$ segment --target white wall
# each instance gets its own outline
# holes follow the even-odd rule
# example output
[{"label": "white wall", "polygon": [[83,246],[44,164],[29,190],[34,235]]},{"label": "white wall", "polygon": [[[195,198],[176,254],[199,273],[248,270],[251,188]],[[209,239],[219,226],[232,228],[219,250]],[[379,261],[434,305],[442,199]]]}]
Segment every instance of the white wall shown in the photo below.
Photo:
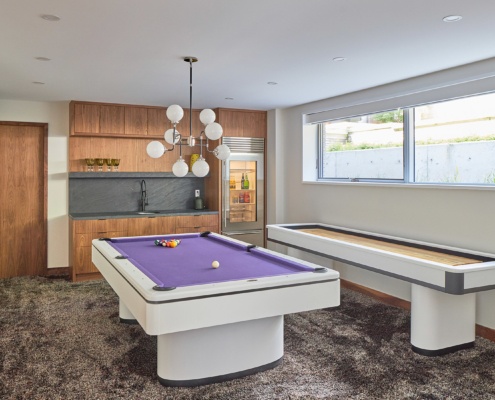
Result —
[{"label": "white wall", "polygon": [[[269,126],[268,141],[277,141],[276,153],[272,146],[268,145],[268,159],[276,157],[277,173],[268,175],[268,190],[277,189],[276,197],[268,194],[268,202],[276,198],[277,204],[268,204],[269,211],[283,204],[283,213],[277,213],[276,218],[268,217],[268,221],[279,223],[302,223],[319,222],[425,241],[487,252],[495,254],[495,189],[485,190],[461,189],[444,189],[394,185],[394,186],[352,183],[336,184],[303,182],[303,115],[313,112],[337,108],[341,105],[370,101],[380,97],[382,88],[362,92],[359,96],[355,94],[303,105],[270,113],[276,121]],[[410,284],[340,263],[333,263],[345,279],[410,301]],[[478,293],[477,323],[495,329],[495,312],[492,306],[495,302],[495,291]],[[468,81],[472,65],[456,72]],[[421,86],[421,79],[414,79],[407,83],[412,88]],[[383,91],[393,98],[394,83]],[[495,59],[489,66],[484,62],[483,66],[495,71]],[[441,85],[442,74],[436,74],[437,79]],[[479,71],[479,65],[475,65],[474,71]],[[402,81],[398,87],[405,87]],[[427,80],[431,84],[431,74]],[[485,89],[495,90],[495,86]]]},{"label": "white wall", "polygon": [[69,125],[69,102],[36,102],[0,100],[0,120],[4,121],[48,123],[48,268],[65,267],[69,266],[68,255],[69,248],[68,235],[68,147]]}]

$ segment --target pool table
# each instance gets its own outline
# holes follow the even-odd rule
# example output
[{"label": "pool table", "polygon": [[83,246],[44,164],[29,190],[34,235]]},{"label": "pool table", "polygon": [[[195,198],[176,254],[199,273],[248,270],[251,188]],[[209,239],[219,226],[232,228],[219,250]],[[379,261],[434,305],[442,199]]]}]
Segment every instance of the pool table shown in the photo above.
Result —
[{"label": "pool table", "polygon": [[[340,302],[340,284],[338,272],[213,233],[189,234],[102,239],[92,240],[92,261],[119,297],[119,314],[122,322],[138,322],[148,335],[157,335],[157,372],[159,381],[166,386],[194,386],[225,381],[272,368],[281,362],[283,355],[283,318],[285,314],[338,306]],[[174,248],[157,246],[154,241],[180,239],[180,244]],[[220,264],[218,268],[211,267],[214,260]]]}]

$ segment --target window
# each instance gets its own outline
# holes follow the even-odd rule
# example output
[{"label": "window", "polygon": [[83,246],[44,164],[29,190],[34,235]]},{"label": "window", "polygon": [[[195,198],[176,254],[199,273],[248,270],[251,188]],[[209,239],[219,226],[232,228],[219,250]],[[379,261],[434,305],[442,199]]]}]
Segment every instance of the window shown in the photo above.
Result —
[{"label": "window", "polygon": [[318,179],[325,180],[409,182],[445,184],[495,184],[495,94],[486,94],[414,107],[325,122],[319,125],[319,156]]}]

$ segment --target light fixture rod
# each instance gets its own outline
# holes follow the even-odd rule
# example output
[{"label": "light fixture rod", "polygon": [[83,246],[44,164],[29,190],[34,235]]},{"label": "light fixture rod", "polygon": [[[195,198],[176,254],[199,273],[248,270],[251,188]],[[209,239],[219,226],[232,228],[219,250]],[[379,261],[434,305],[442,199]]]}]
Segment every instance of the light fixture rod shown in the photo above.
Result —
[{"label": "light fixture rod", "polygon": [[190,67],[190,87],[189,116],[190,138],[193,134],[192,129],[192,73],[192,65],[193,63],[198,61],[199,60],[195,57],[189,56],[191,57],[186,57],[185,56],[184,61],[189,63]]}]

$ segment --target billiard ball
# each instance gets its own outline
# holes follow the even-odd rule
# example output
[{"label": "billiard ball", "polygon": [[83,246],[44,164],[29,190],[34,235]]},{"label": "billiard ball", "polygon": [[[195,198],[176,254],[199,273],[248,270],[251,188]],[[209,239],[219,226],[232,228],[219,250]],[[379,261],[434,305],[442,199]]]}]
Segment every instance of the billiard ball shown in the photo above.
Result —
[{"label": "billiard ball", "polygon": [[214,268],[218,268],[220,265],[218,261],[213,261],[212,263],[212,267]]}]

